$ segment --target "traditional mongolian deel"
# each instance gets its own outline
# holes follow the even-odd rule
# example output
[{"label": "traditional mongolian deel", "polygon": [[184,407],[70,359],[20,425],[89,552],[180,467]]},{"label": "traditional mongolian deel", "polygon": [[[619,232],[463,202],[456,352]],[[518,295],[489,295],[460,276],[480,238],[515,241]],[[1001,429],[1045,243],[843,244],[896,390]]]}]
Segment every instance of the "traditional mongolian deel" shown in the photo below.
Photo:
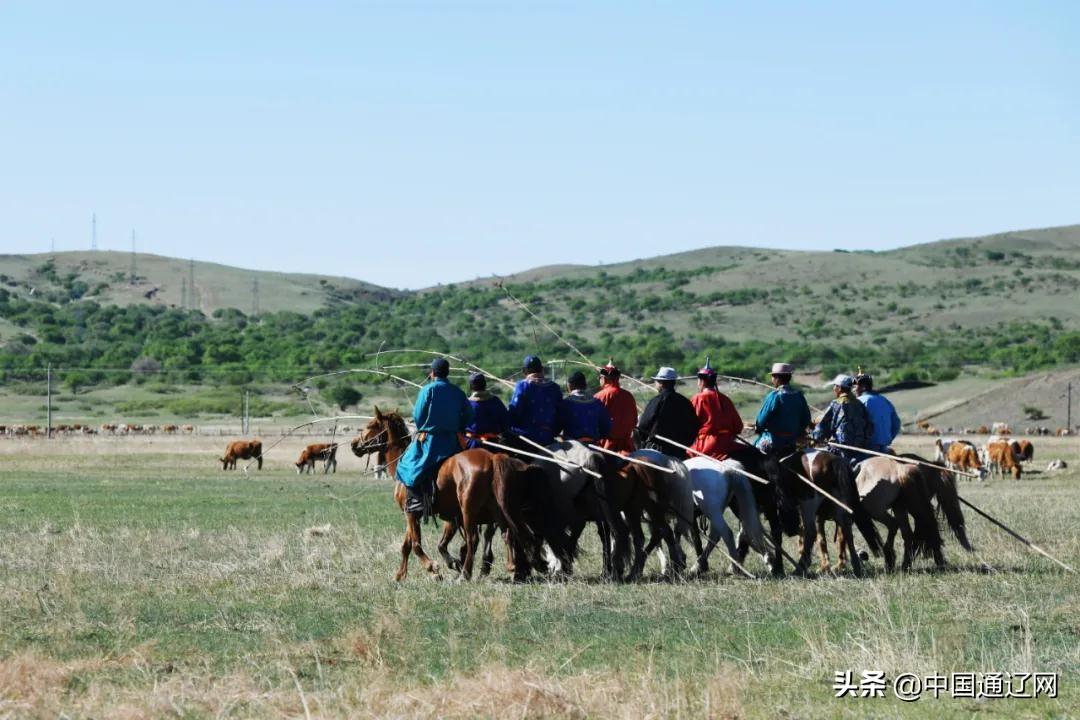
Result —
[{"label": "traditional mongolian deel", "polygon": [[743,429],[743,422],[731,400],[714,388],[705,388],[691,399],[697,417],[701,425],[692,448],[697,452],[720,459],[726,458],[736,444],[736,439]]},{"label": "traditional mongolian deel", "polygon": [[798,438],[802,437],[811,421],[809,406],[801,392],[785,384],[774,390],[766,396],[755,420],[756,429],[759,434],[758,446],[764,450],[772,449],[778,452],[790,451],[795,449]]},{"label": "traditional mongolian deel", "polygon": [[639,440],[644,447],[658,450],[679,459],[685,459],[686,455],[685,451],[653,438],[656,434],[664,436],[689,447],[696,439],[700,425],[693,407],[688,399],[671,388],[665,387],[647,405],[640,419],[637,429]]},{"label": "traditional mongolian deel", "polygon": [[510,431],[546,446],[553,442],[557,428],[557,415],[562,393],[558,385],[544,377],[542,373],[531,373],[516,384],[509,406]]},{"label": "traditional mongolian deel", "polygon": [[608,436],[611,431],[612,423],[607,411],[601,402],[583,391],[575,389],[560,401],[557,417],[558,426],[564,439],[585,442],[598,442]]},{"label": "traditional mongolian deel", "polygon": [[869,440],[869,448],[882,453],[887,450],[900,432],[901,428],[901,421],[894,407],[890,401],[881,395],[868,390],[857,398],[866,408],[873,430]]},{"label": "traditional mongolian deel", "polygon": [[483,446],[482,440],[497,440],[508,428],[509,413],[502,400],[486,391],[474,391],[467,399],[473,410],[473,421],[466,427],[467,447],[471,449]]},{"label": "traditional mongolian deel", "polygon": [[868,447],[873,428],[865,406],[850,393],[844,393],[831,402],[825,414],[818,424],[813,434],[814,441],[821,442],[832,440],[839,443],[864,448]]},{"label": "traditional mongolian deel", "polygon": [[436,378],[421,389],[414,406],[413,419],[416,426],[416,434],[397,465],[396,478],[409,488],[424,488],[433,481],[435,470],[442,461],[463,449],[460,436],[473,418],[473,410],[463,391],[443,378]]},{"label": "traditional mongolian deel", "polygon": [[611,421],[611,428],[608,436],[600,445],[606,449],[618,452],[634,452],[634,447],[632,435],[638,420],[636,403],[632,394],[608,378],[605,385],[593,396],[605,407]]}]

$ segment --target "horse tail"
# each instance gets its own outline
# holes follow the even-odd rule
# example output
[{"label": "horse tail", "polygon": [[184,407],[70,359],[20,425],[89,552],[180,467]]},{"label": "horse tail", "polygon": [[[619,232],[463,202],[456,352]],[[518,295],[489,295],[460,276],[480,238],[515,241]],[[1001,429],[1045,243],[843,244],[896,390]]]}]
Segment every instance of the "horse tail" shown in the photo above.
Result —
[{"label": "horse tail", "polygon": [[908,513],[912,515],[914,522],[914,545],[913,549],[915,554],[924,553],[928,551],[940,552],[942,541],[939,528],[930,501],[923,475],[917,468],[912,467],[900,480],[901,490]]},{"label": "horse tail", "polygon": [[954,535],[962,547],[969,552],[974,551],[967,535],[965,521],[960,504],[954,476],[950,473],[936,471],[938,477],[937,488],[938,506],[939,512],[944,515]]},{"label": "horse tail", "polygon": [[863,506],[860,498],[856,481],[848,462],[842,458],[838,458],[838,462],[832,463],[836,469],[836,476],[839,493],[842,500],[853,509],[853,522],[859,530],[873,555],[878,558],[882,553],[883,542],[872,519]]},{"label": "horse tail", "polygon": [[[592,463],[585,462],[584,466],[600,473],[601,477],[593,479],[593,485],[598,501],[600,511],[604,521],[611,533],[614,544],[611,556],[612,566],[617,580],[621,580],[622,573],[630,558],[629,526],[623,519],[620,512],[615,506],[613,500],[615,489],[607,481],[610,476],[610,469],[604,462],[599,461]],[[593,453],[594,458],[599,453]]]},{"label": "horse tail", "polygon": [[758,553],[767,553],[757,505],[749,479],[737,473],[729,472],[735,499],[739,509],[739,515],[743,528],[747,533],[751,545]]},{"label": "horse tail", "polygon": [[518,468],[514,466],[516,462],[507,455],[495,454],[492,458],[494,473],[494,490],[495,498],[514,541],[523,550],[534,547],[536,542],[534,534],[526,521],[524,513],[526,500],[522,491]]}]

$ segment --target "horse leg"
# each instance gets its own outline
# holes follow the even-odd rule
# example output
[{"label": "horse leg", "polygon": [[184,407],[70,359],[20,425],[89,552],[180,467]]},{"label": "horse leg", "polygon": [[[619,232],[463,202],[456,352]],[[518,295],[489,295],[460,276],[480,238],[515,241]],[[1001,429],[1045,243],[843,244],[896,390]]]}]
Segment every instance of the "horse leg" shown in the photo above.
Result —
[{"label": "horse leg", "polygon": [[838,507],[835,520],[840,535],[841,551],[846,547],[850,556],[853,572],[856,577],[863,577],[863,567],[862,562],[857,553],[854,546],[854,533],[853,522],[851,516]]},{"label": "horse leg", "polygon": [[893,518],[886,520],[882,520],[887,528],[887,536],[884,542],[883,549],[886,571],[891,574],[895,572],[895,566],[896,558],[894,546],[894,540],[898,529],[898,525]]},{"label": "horse leg", "polygon": [[774,505],[772,510],[766,512],[766,519],[769,525],[770,533],[773,545],[773,555],[771,563],[771,570],[774,577],[784,577],[784,570],[782,548],[783,536],[782,527]]},{"label": "horse leg", "polygon": [[838,548],[838,563],[837,568],[838,572],[843,573],[846,568],[848,552],[848,548],[847,541],[848,533],[845,533],[842,525],[838,523],[834,525],[834,542]]},{"label": "horse leg", "polygon": [[497,529],[496,525],[493,523],[488,525],[484,529],[482,562],[480,572],[480,577],[484,577],[490,574],[494,561],[494,555],[492,547],[493,538]]},{"label": "horse leg", "polygon": [[907,572],[911,567],[914,557],[914,551],[915,539],[913,531],[908,520],[908,514],[905,508],[897,508],[896,511],[897,520],[904,544],[904,553],[901,565],[902,572]]},{"label": "horse leg", "polygon": [[637,580],[643,572],[646,559],[644,548],[645,542],[642,527],[642,516],[640,511],[632,511],[627,513],[627,524],[632,546],[633,558],[631,568],[626,579],[630,581]]},{"label": "horse leg", "polygon": [[682,548],[678,537],[675,532],[666,522],[663,512],[659,513],[659,519],[656,523],[656,528],[659,532],[663,540],[667,543],[672,566],[672,570],[675,575],[681,575],[685,573],[686,567],[686,556]]},{"label": "horse leg", "polygon": [[399,568],[395,576],[395,580],[399,582],[403,581],[407,576],[409,555],[412,547],[412,541],[407,527],[401,548],[401,560]]},{"label": "horse leg", "polygon": [[467,580],[471,579],[474,562],[476,548],[479,540],[479,530],[467,507],[462,509],[463,517],[462,524],[465,532],[466,546],[466,554],[462,569],[462,576]]},{"label": "horse leg", "polygon": [[702,541],[702,537],[701,524],[707,524],[704,514],[701,514],[695,507],[695,518],[691,523],[688,531],[697,557],[695,564],[695,572],[700,573],[708,572],[707,552],[705,553]]},{"label": "horse leg", "polygon": [[433,578],[439,579],[438,566],[423,550],[421,542],[422,538],[420,524],[420,513],[407,513],[407,520],[412,543],[412,551],[417,557],[421,564]]},{"label": "horse leg", "polygon": [[820,572],[824,573],[830,571],[830,560],[828,548],[828,541],[825,524],[827,519],[819,514],[816,519],[817,537],[817,541],[820,557]]},{"label": "horse leg", "polygon": [[461,567],[461,562],[453,557],[449,552],[448,547],[457,531],[457,523],[451,520],[446,520],[443,526],[443,530],[437,549],[448,569],[456,571],[460,571]]},{"label": "horse leg", "polygon": [[795,571],[797,575],[805,576],[809,573],[810,558],[815,541],[816,531],[816,511],[819,503],[811,499],[800,502],[799,511],[802,519],[803,529],[799,561]]}]

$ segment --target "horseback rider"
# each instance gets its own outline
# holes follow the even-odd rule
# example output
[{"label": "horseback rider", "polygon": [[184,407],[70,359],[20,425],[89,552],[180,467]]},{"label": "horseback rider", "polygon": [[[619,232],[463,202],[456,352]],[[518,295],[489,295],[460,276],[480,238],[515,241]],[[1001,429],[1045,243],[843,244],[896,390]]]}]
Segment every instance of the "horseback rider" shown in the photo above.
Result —
[{"label": "horseback rider", "polygon": [[885,397],[875,392],[873,388],[873,379],[871,375],[860,372],[855,379],[855,390],[858,400],[866,407],[873,430],[869,443],[869,449],[879,452],[891,453],[890,446],[900,432],[902,424],[893,404]]},{"label": "horseback rider", "polygon": [[[866,408],[853,394],[854,379],[850,375],[840,374],[833,380],[834,399],[817,425],[812,436],[815,443],[826,443],[830,440],[842,444],[859,448],[869,448],[873,427]],[[853,466],[865,459],[866,455],[857,451],[833,447],[830,451],[845,457]]]},{"label": "horseback rider", "polygon": [[796,450],[798,440],[803,437],[811,421],[810,409],[802,393],[790,385],[794,367],[787,363],[773,363],[771,370],[772,383],[775,389],[768,394],[764,400],[755,421],[755,432],[760,434],[756,444],[763,452],[780,456],[788,455]]},{"label": "horseback rider", "polygon": [[473,418],[473,410],[462,390],[447,380],[451,366],[445,358],[437,358],[432,361],[429,377],[432,381],[422,388],[414,405],[413,416],[416,432],[397,466],[396,477],[406,488],[405,512],[430,516],[434,493],[434,482],[439,465],[446,459],[463,449],[462,433]]},{"label": "horseback rider", "polygon": [[467,449],[483,447],[483,440],[498,441],[508,428],[508,410],[501,399],[487,391],[487,378],[481,373],[477,372],[469,376],[470,393],[468,401],[473,410],[473,421],[466,427]]},{"label": "horseback rider", "polygon": [[699,453],[721,459],[725,459],[736,445],[736,440],[743,428],[743,422],[732,401],[725,395],[717,390],[717,371],[711,367],[708,356],[705,365],[697,373],[699,392],[690,399],[701,426],[692,448]]},{"label": "horseback rider", "polygon": [[562,395],[558,385],[545,377],[542,363],[539,357],[529,355],[524,360],[523,369],[526,374],[525,378],[516,383],[509,406],[510,432],[546,446],[553,443],[557,427],[557,414]]},{"label": "horseback rider", "polygon": [[678,459],[685,459],[687,452],[655,437],[659,434],[686,446],[691,445],[697,436],[700,424],[692,403],[685,397],[674,390],[678,377],[677,372],[672,367],[661,367],[654,378],[658,394],[648,404],[640,418],[636,431],[639,444],[644,447],[657,450]]},{"label": "horseback rider", "polygon": [[622,453],[630,453],[634,451],[633,434],[638,418],[636,401],[631,393],[620,386],[621,371],[609,359],[609,363],[600,369],[599,376],[601,388],[594,396],[606,409],[611,421],[611,429],[607,437],[599,444],[605,449]]},{"label": "horseback rider", "polygon": [[558,426],[565,440],[577,440],[583,443],[592,443],[601,441],[609,435],[612,423],[606,409],[600,401],[586,393],[587,382],[583,371],[575,371],[569,377],[567,383],[568,394],[560,401],[557,417]]}]

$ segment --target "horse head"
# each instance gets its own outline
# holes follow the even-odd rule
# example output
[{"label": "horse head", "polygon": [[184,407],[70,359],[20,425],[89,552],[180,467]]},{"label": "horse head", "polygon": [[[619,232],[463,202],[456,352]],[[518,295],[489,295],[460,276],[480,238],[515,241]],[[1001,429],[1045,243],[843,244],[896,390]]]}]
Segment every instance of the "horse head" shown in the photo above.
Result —
[{"label": "horse head", "polygon": [[357,437],[350,442],[350,446],[354,454],[362,458],[368,454],[377,453],[382,456],[391,448],[403,448],[408,442],[409,434],[404,420],[398,412],[383,413],[375,406],[375,415],[367,424]]}]

